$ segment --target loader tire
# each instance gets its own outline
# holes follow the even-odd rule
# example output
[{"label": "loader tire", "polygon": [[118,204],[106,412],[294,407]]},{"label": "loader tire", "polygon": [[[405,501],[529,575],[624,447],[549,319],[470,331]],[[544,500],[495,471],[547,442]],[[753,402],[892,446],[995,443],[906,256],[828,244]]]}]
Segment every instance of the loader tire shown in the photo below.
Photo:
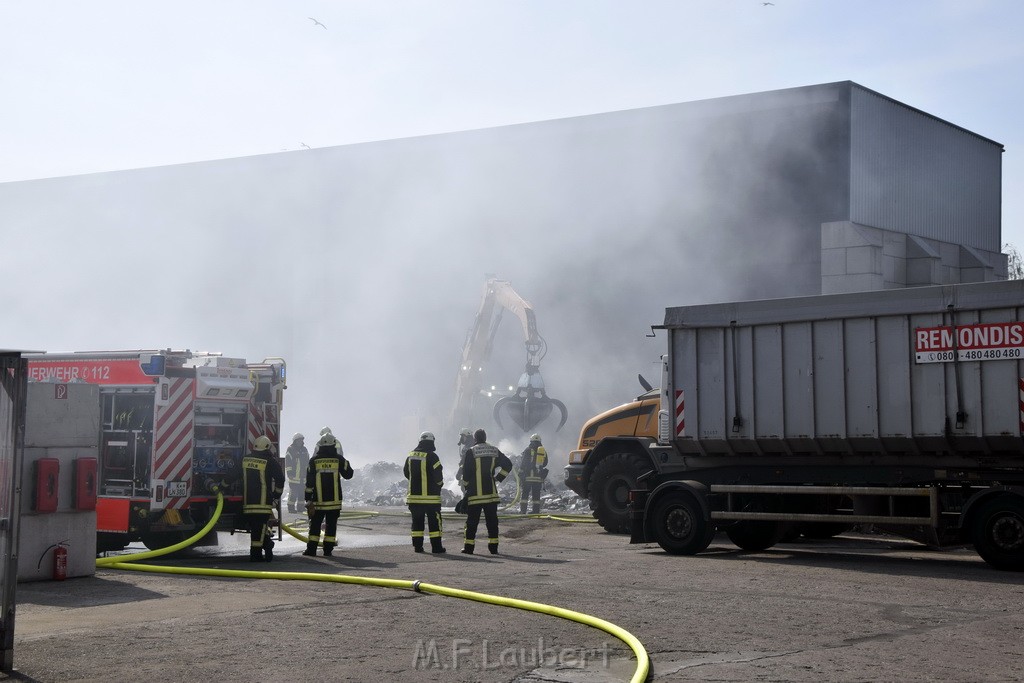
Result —
[{"label": "loader tire", "polygon": [[611,533],[628,533],[630,528],[630,517],[628,505],[628,494],[630,489],[636,488],[638,477],[651,468],[643,456],[626,453],[616,453],[608,456],[596,465],[590,479],[588,494],[593,515],[604,529]]}]

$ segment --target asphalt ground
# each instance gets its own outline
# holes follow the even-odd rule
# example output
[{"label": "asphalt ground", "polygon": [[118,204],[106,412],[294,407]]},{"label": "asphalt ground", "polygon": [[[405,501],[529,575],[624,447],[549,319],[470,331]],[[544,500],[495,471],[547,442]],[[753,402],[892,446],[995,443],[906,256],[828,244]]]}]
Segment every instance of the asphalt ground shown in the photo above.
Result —
[{"label": "asphalt ground", "polygon": [[149,561],[152,565],[272,572],[265,578],[200,577],[102,568],[92,577],[18,585],[13,681],[395,681],[565,682],[631,680],[637,661],[625,643],[597,628],[544,614],[410,590],[343,583],[269,578],[278,572],[410,580],[553,605],[604,619],[638,637],[651,657],[651,681],[1000,681],[1024,679],[1024,575],[994,571],[968,549],[938,551],[890,537],[847,535],[828,540],[787,543],[762,552],[741,551],[720,536],[705,553],[692,557],[668,556],[655,545],[629,545],[624,536],[608,534],[595,525],[523,518],[502,518],[500,555],[461,555],[461,518],[446,518],[446,555],[413,554],[404,511],[342,522],[335,557],[302,557],[303,543],[285,536],[272,563],[249,563],[246,536],[221,534],[220,544]]}]

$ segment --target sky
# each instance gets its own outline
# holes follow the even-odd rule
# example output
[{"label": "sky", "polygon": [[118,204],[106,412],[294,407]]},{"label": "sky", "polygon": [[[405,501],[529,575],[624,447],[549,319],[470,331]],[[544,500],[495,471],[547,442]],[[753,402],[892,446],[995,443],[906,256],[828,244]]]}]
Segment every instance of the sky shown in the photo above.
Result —
[{"label": "sky", "polygon": [[1009,241],[1024,244],[1024,211],[1019,204],[1024,166],[1020,124],[1024,83],[1023,5],[1015,0],[778,0],[679,0],[633,3],[602,0],[567,0],[372,2],[258,0],[166,3],[43,1],[0,4],[0,150],[0,182],[263,154],[568,117],[849,79],[1006,145],[1004,230]]},{"label": "sky", "polygon": [[[44,0],[0,5],[0,183],[287,153],[314,156],[322,148],[580,116],[829,82],[850,80],[1003,144],[1003,242],[1024,247],[1024,47],[1018,32],[1024,21],[1024,4],[1011,0],[774,0],[681,0],[634,3],[593,0],[444,1],[438,2],[242,1],[157,3]],[[17,338],[53,350],[70,350],[116,340],[42,333],[51,318],[32,319],[38,334]],[[47,267],[72,262],[91,237],[80,234],[36,255]],[[480,281],[467,279],[457,322],[444,323],[458,339],[479,303]],[[194,248],[224,248],[230,241],[196,233],[184,237]],[[526,299],[548,301],[554,297],[520,271]],[[310,410],[312,417],[285,423],[286,431],[319,429],[322,413]],[[32,292],[59,295],[63,284],[51,276]],[[388,279],[370,269],[363,280],[383,289]],[[333,343],[326,331],[307,334],[327,345]],[[200,316],[194,324],[216,327],[216,317]],[[360,364],[359,351],[346,351],[355,372]],[[365,344],[376,344],[373,327],[367,324]],[[377,308],[373,320],[381,330],[386,314]],[[575,413],[567,431],[578,428],[582,415]],[[567,373],[551,370],[564,388]],[[396,301],[384,308],[398,310],[409,302]],[[636,376],[636,367],[623,368],[620,374]],[[433,263],[443,279],[445,266]]]}]

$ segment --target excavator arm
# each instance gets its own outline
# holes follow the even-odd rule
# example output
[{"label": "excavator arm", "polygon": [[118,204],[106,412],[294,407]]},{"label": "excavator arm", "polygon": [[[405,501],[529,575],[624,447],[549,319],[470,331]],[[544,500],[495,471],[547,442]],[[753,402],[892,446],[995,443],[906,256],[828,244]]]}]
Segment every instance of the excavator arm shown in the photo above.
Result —
[{"label": "excavator arm", "polygon": [[567,420],[567,411],[561,402],[547,397],[538,367],[546,352],[546,343],[537,331],[536,317],[532,306],[514,290],[508,281],[491,278],[486,283],[480,307],[464,346],[457,376],[455,397],[448,422],[450,427],[457,428],[458,421],[472,418],[474,401],[481,395],[483,366],[491,355],[494,339],[503,312],[507,310],[516,316],[520,323],[524,337],[527,354],[526,369],[520,378],[515,395],[500,399],[492,410],[496,421],[504,430],[500,415],[501,410],[507,410],[515,423],[525,431],[530,431],[550,414],[553,407],[558,407],[562,416],[559,430]]}]

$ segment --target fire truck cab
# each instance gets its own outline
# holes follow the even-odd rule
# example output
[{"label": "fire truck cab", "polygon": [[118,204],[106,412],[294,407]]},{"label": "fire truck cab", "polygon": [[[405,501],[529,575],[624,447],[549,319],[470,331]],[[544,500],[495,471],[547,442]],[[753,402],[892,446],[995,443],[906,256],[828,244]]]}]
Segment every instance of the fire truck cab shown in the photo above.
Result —
[{"label": "fire truck cab", "polygon": [[[217,529],[233,529],[241,504],[241,461],[259,435],[267,435],[279,453],[279,423],[286,378],[286,361],[275,357],[255,363],[210,352],[166,351],[133,351],[30,354],[29,358],[29,382],[55,383],[55,397],[60,395],[60,384],[89,383],[100,385],[95,424],[82,423],[78,428],[95,432],[99,456],[97,496],[97,550],[114,550],[140,540],[149,548],[165,547],[189,537],[210,519],[219,492],[224,494],[225,506]],[[206,542],[217,542],[214,533]]]}]

